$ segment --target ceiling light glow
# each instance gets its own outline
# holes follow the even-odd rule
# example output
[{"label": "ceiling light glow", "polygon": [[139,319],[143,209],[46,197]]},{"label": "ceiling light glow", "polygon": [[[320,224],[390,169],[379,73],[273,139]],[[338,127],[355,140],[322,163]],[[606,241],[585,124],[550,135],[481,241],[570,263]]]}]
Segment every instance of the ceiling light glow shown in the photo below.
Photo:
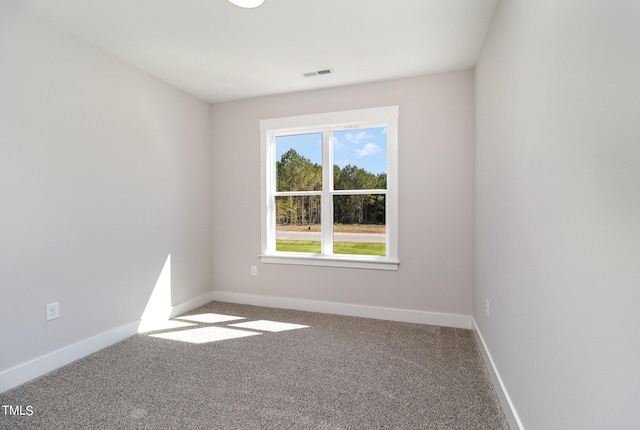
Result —
[{"label": "ceiling light glow", "polygon": [[264,0],[227,0],[231,3],[239,7],[244,8],[256,8],[260,6],[264,3]]}]

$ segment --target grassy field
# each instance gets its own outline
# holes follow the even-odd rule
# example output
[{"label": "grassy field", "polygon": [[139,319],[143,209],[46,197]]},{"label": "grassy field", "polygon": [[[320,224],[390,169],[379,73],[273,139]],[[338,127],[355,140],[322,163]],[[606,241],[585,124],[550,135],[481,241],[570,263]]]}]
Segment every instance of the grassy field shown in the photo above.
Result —
[{"label": "grassy field", "polygon": [[[372,255],[383,256],[386,254],[386,244],[373,242],[334,242],[334,254],[341,254]],[[283,252],[294,252],[317,253],[321,253],[321,245],[320,241],[292,240],[277,240],[276,245],[276,250]],[[340,224],[333,225],[334,233],[363,233],[385,234],[386,230],[386,225],[350,224],[346,225]],[[320,224],[313,225],[280,225],[276,226],[276,231],[321,232]]]},{"label": "grassy field", "polygon": [[[334,242],[334,254],[341,254],[374,255],[383,256],[386,254],[386,243],[364,242]],[[296,252],[321,253],[321,241],[280,240],[276,241],[276,250],[283,252]]]}]

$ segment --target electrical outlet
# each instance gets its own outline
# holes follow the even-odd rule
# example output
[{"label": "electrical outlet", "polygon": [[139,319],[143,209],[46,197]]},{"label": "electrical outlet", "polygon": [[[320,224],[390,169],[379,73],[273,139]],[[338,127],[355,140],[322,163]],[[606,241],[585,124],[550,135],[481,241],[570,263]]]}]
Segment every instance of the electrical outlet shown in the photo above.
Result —
[{"label": "electrical outlet", "polygon": [[46,305],[46,321],[48,321],[59,318],[59,304],[60,303],[56,302],[55,303],[51,303]]},{"label": "electrical outlet", "polygon": [[257,266],[251,266],[251,275],[253,276],[257,276]]},{"label": "electrical outlet", "polygon": [[487,298],[485,301],[486,309],[485,307],[486,318],[490,318],[490,302]]}]

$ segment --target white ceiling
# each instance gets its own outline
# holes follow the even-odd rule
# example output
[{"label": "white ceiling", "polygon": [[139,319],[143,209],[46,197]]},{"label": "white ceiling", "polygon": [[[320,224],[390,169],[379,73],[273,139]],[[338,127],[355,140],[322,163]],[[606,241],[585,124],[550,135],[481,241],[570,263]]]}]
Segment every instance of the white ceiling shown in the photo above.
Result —
[{"label": "white ceiling", "polygon": [[[241,9],[223,0],[4,0],[9,3],[102,49],[207,101],[218,102],[257,96],[376,81],[472,68],[476,62],[498,0],[268,0],[258,9]],[[336,72],[332,75],[304,78],[302,73],[331,67]]]}]

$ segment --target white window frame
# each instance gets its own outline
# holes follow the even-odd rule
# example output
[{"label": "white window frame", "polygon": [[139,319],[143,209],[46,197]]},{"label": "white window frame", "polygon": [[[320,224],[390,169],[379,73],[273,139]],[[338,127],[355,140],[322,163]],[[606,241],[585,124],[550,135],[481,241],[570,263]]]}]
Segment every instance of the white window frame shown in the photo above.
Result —
[{"label": "white window frame", "polygon": [[[262,263],[306,265],[386,270],[398,270],[399,263],[398,256],[398,126],[399,106],[394,106],[260,120],[261,148],[261,253],[260,258]],[[387,126],[387,190],[333,190],[333,168],[323,168],[323,191],[313,192],[298,191],[291,193],[297,195],[306,194],[323,195],[321,214],[323,220],[333,219],[333,194],[385,194],[386,256],[380,256],[332,254],[333,226],[331,222],[328,229],[323,223],[322,233],[323,253],[318,254],[286,252],[276,251],[275,208],[276,178],[275,135],[315,132],[322,131],[324,135],[331,128],[340,127],[354,129]],[[323,151],[323,166],[334,166],[330,151]]]}]

